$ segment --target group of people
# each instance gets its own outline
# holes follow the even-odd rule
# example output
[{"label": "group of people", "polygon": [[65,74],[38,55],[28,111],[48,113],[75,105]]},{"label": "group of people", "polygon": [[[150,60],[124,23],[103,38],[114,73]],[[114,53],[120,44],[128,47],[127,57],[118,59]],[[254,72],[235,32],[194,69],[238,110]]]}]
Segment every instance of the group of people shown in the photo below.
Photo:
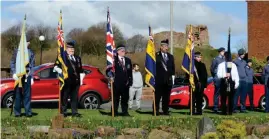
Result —
[{"label": "group of people", "polygon": [[[239,112],[237,108],[239,96],[240,98],[240,112],[246,112],[246,96],[249,95],[251,105],[251,109],[253,109],[253,91],[252,89],[254,72],[252,68],[252,62],[250,58],[247,62],[243,59],[245,55],[245,51],[241,48],[238,52],[238,57],[233,62],[227,61],[227,53],[224,48],[218,49],[219,54],[212,62],[210,70],[214,80],[215,89],[214,96],[214,106],[213,110],[215,113],[219,113],[219,101],[221,102],[221,110],[222,114],[230,114]],[[132,109],[134,95],[136,99],[137,110],[141,110],[140,104],[142,95],[143,81],[142,75],[139,71],[139,64],[132,64],[131,60],[125,56],[126,52],[124,44],[116,47],[117,54],[114,58],[114,72],[107,68],[106,74],[113,82],[114,112],[116,116],[119,115],[118,108],[121,101],[122,116],[130,116],[127,109]],[[160,50],[156,54],[156,65],[155,88],[155,99],[156,115],[170,115],[169,110],[170,94],[173,84],[173,77],[175,74],[175,65],[173,55],[168,52],[169,46],[168,38],[160,42]],[[81,116],[78,112],[77,108],[78,90],[85,75],[83,72],[81,58],[74,55],[75,42],[68,42],[66,46],[66,54],[67,64],[66,62],[68,76],[61,92],[61,112],[66,118],[67,114],[67,107],[68,99],[70,96],[71,102],[72,116],[77,117]],[[32,117],[31,104],[31,85],[34,84],[32,77],[35,64],[35,58],[34,54],[28,47],[29,57],[29,63],[27,66],[27,73],[23,78],[23,83],[22,88],[18,87],[15,88],[15,105],[14,109],[15,117],[21,117],[21,102],[23,98],[26,117]],[[192,96],[193,112],[194,115],[202,115],[202,99],[204,91],[207,86],[207,79],[208,77],[206,67],[202,60],[202,54],[199,52],[195,52],[194,56],[195,62],[195,76],[194,74],[195,89]],[[267,58],[267,64],[264,68],[262,75],[265,84],[266,112],[269,112],[269,55]],[[10,64],[14,80],[18,79],[16,72],[16,56],[17,51],[15,51]],[[53,70],[61,75],[64,70],[60,63],[59,59],[57,59]],[[160,100],[162,100],[162,109],[163,113],[159,113]],[[27,46],[31,45],[29,37],[27,41]],[[226,103],[228,97],[228,105]],[[218,99],[221,95],[221,100]]]}]

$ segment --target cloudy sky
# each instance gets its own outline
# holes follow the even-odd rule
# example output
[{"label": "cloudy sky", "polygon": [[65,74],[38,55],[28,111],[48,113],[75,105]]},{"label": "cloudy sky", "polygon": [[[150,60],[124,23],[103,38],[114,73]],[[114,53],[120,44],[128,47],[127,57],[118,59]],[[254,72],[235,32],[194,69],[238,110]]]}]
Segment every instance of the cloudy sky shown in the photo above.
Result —
[{"label": "cloudy sky", "polygon": [[[19,22],[23,19],[25,12],[27,15],[27,24],[41,24],[49,25],[56,28],[59,16],[60,8],[63,12],[63,19],[64,31],[67,32],[71,29],[77,27],[85,29],[96,23],[106,21],[106,10],[108,5],[110,7],[112,22],[118,24],[126,38],[138,33],[145,35],[147,35],[148,29],[148,24],[151,24],[154,32],[165,31],[170,31],[170,1],[153,1],[149,2],[141,1],[78,1],[57,2],[49,0],[50,1],[13,1],[15,2],[7,1],[1,2],[1,32],[5,31],[6,29]],[[232,46],[236,46],[241,42],[247,42],[247,3],[244,1],[237,2],[233,1],[220,2],[202,1],[195,2],[177,1],[174,4],[174,31],[181,32],[185,32],[185,26],[188,24],[198,25],[199,24],[204,24],[208,26],[210,38],[210,44],[216,48],[227,46],[227,38],[228,28],[232,27]]]}]

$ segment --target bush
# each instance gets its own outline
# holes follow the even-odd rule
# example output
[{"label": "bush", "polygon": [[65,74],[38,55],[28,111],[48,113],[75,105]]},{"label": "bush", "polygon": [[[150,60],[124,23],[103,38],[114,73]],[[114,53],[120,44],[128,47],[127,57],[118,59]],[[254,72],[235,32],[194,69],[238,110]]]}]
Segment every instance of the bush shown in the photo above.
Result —
[{"label": "bush", "polygon": [[244,137],[245,135],[246,137],[246,128],[244,124],[240,122],[236,122],[231,120],[223,120],[217,127],[217,131],[219,135],[220,138],[231,138],[240,139]]},{"label": "bush", "polygon": [[216,132],[209,132],[204,135],[200,137],[202,138],[200,139],[219,139],[219,138]]},{"label": "bush", "polygon": [[252,64],[253,62],[252,66],[254,71],[257,72],[262,72],[263,69],[266,64],[266,61],[263,61],[258,59],[254,57],[252,57]]}]

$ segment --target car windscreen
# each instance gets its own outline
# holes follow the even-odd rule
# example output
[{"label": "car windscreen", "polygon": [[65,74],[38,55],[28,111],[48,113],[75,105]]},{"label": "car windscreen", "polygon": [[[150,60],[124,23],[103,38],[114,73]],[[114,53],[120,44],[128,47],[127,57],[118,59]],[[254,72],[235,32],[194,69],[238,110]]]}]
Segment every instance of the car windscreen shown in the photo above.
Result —
[{"label": "car windscreen", "polygon": [[47,65],[38,65],[40,66],[35,66],[33,69],[34,72],[46,66]]}]

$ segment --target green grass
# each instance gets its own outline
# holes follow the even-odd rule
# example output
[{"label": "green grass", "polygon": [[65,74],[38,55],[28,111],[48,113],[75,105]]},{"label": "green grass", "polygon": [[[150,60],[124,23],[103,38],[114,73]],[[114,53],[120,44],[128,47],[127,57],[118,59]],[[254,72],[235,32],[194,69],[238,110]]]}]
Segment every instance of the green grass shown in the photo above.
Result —
[{"label": "green grass", "polygon": [[[74,118],[68,117],[64,120],[69,123],[74,123],[85,129],[94,130],[99,126],[110,126],[114,127],[118,130],[125,128],[143,128],[149,130],[161,126],[167,126],[190,130],[195,132],[196,126],[200,119],[204,116],[210,117],[213,121],[215,125],[219,124],[223,119],[229,119],[237,121],[241,121],[247,124],[262,124],[269,121],[269,115],[265,113],[261,112],[250,112],[246,114],[241,113],[230,116],[225,116],[213,114],[208,110],[205,111],[203,116],[191,116],[187,114],[188,110],[172,110],[170,117],[165,116],[161,116],[155,117],[150,115],[150,111],[142,111],[143,115],[130,110],[130,114],[134,117],[117,117],[113,118],[107,115],[103,115],[97,110],[79,110],[83,117],[81,118]],[[15,127],[18,131],[22,131],[20,134],[27,136],[29,133],[25,130],[27,126],[32,125],[51,125],[51,121],[52,117],[57,115],[58,109],[33,109],[33,112],[38,114],[30,118],[23,117],[19,118],[15,118],[14,116],[10,116],[10,109],[1,109],[1,119],[2,127]],[[109,112],[107,109],[103,112]]]}]

